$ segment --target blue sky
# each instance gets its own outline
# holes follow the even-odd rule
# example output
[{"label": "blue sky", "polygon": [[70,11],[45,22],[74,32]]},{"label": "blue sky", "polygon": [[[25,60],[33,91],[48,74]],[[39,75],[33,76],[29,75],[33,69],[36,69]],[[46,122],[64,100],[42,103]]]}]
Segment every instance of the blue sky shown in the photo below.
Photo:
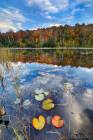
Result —
[{"label": "blue sky", "polygon": [[10,30],[17,31],[23,29],[23,30],[27,30],[27,29],[31,30],[39,28],[54,26],[54,25],[57,26],[66,24],[73,25],[77,23],[84,23],[88,24],[89,23],[93,23],[93,0],[1,0],[0,3],[0,32],[6,32]]}]

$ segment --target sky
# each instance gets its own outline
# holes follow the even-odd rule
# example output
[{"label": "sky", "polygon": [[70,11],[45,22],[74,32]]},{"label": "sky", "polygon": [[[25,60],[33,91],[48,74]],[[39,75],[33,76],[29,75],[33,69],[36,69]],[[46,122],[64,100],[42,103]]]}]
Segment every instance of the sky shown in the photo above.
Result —
[{"label": "sky", "polygon": [[39,28],[44,28],[54,26],[64,25],[66,24],[71,25],[75,25],[76,23],[80,23],[80,24],[84,23],[86,24],[93,23],[93,0],[0,0],[0,32],[6,32],[11,30],[17,32],[15,31],[24,30],[33,30]]}]

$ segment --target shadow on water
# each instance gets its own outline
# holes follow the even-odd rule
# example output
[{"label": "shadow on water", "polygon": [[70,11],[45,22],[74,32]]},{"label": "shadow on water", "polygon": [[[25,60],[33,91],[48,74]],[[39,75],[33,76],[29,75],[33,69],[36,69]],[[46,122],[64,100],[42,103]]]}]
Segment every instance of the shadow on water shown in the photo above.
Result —
[{"label": "shadow on water", "polygon": [[85,112],[83,113],[86,113],[88,117],[92,124],[93,122],[93,110],[87,109],[83,111]]}]

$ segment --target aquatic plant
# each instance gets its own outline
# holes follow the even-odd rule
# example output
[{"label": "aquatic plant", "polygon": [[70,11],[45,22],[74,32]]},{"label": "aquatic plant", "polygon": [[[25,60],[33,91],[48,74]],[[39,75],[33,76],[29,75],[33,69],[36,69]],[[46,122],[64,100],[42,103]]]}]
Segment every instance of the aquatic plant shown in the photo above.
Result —
[{"label": "aquatic plant", "polygon": [[45,124],[45,117],[41,115],[40,116],[39,115],[37,119],[36,116],[34,119],[33,117],[32,123],[33,127],[38,130],[42,130],[44,128]]},{"label": "aquatic plant", "polygon": [[23,105],[24,108],[28,108],[31,104],[31,101],[29,99],[25,99],[27,100],[24,100]]},{"label": "aquatic plant", "polygon": [[45,97],[49,95],[49,92],[45,91],[43,90],[45,89],[36,89],[35,92],[35,100],[40,101],[41,101],[45,99]]},{"label": "aquatic plant", "polygon": [[25,140],[24,136],[21,134],[19,134],[17,129],[16,128],[12,128],[16,137],[12,140]]},{"label": "aquatic plant", "polygon": [[54,127],[59,128],[63,127],[64,125],[64,120],[60,117],[62,116],[56,115],[54,117],[53,115],[51,122]]},{"label": "aquatic plant", "polygon": [[43,101],[42,106],[43,109],[48,111],[49,110],[53,109],[55,106],[54,101],[51,99],[47,99]]}]

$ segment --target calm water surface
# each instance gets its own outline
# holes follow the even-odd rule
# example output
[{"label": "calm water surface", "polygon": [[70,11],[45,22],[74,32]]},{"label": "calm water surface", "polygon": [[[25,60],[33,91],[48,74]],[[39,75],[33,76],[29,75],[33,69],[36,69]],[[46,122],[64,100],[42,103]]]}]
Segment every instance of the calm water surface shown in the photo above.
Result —
[{"label": "calm water surface", "polygon": [[[34,58],[29,61],[24,58],[19,57],[19,56],[15,58],[16,54],[8,52],[8,55],[3,54],[1,59],[0,70],[0,106],[5,108],[6,113],[0,120],[7,121],[9,122],[8,127],[5,127],[5,124],[0,121],[0,140],[58,140],[93,140],[93,67],[89,68],[92,63],[92,55],[87,56],[86,61],[87,59],[87,64],[81,59],[82,65],[78,66],[79,67],[75,66],[75,62],[71,65],[66,64],[58,66],[58,58],[55,62],[56,65],[50,64],[45,64],[46,60],[41,65],[41,60],[38,56],[42,54],[38,54],[37,58]],[[36,95],[36,90],[40,91],[44,91],[50,93],[43,100],[49,98],[53,100],[56,107],[49,111],[42,110],[42,101],[37,101],[35,97]],[[47,122],[43,130],[37,131],[32,125],[32,119],[37,116],[42,115],[46,118]],[[64,121],[64,127],[58,129],[52,126],[50,122],[51,118],[55,115],[60,115]],[[61,54],[60,62],[64,63],[64,59]],[[83,61],[86,65],[82,67]],[[53,52],[53,57],[57,57]],[[49,58],[49,63],[53,62]],[[66,54],[63,56],[67,55],[68,58],[71,57]],[[77,60],[78,65],[81,63]],[[71,63],[69,60],[69,58],[67,62]],[[18,138],[15,132],[17,132]],[[89,66],[85,67],[87,66],[89,62]],[[36,59],[36,63],[34,61]]]}]

